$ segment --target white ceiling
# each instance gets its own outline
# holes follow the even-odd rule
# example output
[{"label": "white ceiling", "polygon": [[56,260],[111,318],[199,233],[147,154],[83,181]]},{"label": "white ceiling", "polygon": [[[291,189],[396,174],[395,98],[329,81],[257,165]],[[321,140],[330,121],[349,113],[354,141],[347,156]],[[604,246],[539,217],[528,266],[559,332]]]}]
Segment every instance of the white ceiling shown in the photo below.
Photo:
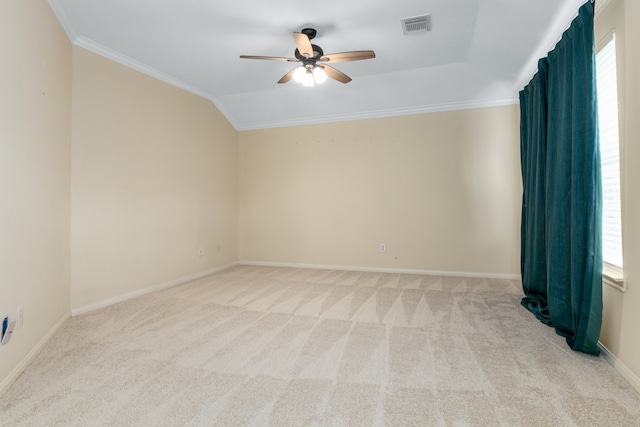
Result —
[{"label": "white ceiling", "polygon": [[[518,92],[533,75],[538,59],[551,49],[585,0],[327,0],[312,2],[297,0],[236,0],[230,1],[172,0],[49,0],[50,5],[73,43],[211,100],[237,129],[241,130],[517,103]],[[370,49],[376,52],[376,59],[335,64],[336,68],[352,77],[354,81],[344,84],[331,80],[312,88],[305,88],[292,81],[284,85],[275,83],[296,64],[282,61],[263,61],[240,59],[240,54],[292,57],[295,46],[291,33],[306,27],[316,28],[319,35],[312,41],[328,53]],[[432,32],[404,36],[400,19],[431,13]]]}]

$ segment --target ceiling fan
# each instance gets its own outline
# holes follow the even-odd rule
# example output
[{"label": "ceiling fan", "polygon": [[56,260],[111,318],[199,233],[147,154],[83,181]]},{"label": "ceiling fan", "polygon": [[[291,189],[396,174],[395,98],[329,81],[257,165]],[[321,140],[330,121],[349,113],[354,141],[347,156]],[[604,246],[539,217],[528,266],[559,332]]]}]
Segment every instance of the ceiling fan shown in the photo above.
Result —
[{"label": "ceiling fan", "polygon": [[322,83],[329,77],[334,79],[342,83],[347,83],[352,80],[349,76],[327,64],[334,63],[362,60],[375,58],[375,53],[371,50],[342,52],[325,55],[322,48],[310,42],[317,34],[316,30],[312,28],[305,28],[298,32],[294,32],[293,36],[296,46],[294,53],[295,58],[264,56],[241,55],[240,58],[247,59],[274,60],[293,62],[298,62],[302,65],[293,69],[284,75],[278,82],[280,84],[288,82],[292,79],[299,82],[304,86],[309,87],[313,87],[317,83]]}]

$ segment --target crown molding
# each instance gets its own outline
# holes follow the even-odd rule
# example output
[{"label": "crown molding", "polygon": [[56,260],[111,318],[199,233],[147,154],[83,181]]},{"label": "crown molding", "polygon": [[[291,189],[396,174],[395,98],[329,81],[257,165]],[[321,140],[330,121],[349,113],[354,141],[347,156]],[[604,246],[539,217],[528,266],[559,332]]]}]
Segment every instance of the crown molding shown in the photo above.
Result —
[{"label": "crown molding", "polygon": [[198,96],[210,100],[232,126],[238,131],[255,130],[347,121],[372,119],[396,116],[492,107],[516,104],[519,99],[483,100],[466,101],[460,102],[426,105],[403,108],[369,111],[339,115],[331,115],[276,121],[252,122],[238,122],[220,100],[215,98],[209,93],[205,92],[174,77],[83,36],[79,35],[61,0],[48,0],[50,7],[70,40],[73,44],[132,69]]},{"label": "crown molding", "polygon": [[73,44],[78,46],[130,68],[191,93],[210,100],[213,99],[211,95],[165,73],[111,49],[92,40],[82,36],[76,38]]},{"label": "crown molding", "polygon": [[[234,126],[238,131],[245,131],[318,124],[373,119],[406,115],[413,115],[429,113],[497,107],[518,104],[519,102],[518,98],[506,98],[508,99],[488,100],[478,100],[426,105],[411,107],[392,109],[379,110],[356,113],[336,115],[330,115],[306,118],[281,121],[257,122],[241,124],[235,123]],[[213,101],[217,108],[229,119],[229,115],[224,113],[224,107]]]},{"label": "crown molding", "polygon": [[48,3],[54,14],[72,43],[78,38],[78,33],[73,24],[71,19],[67,13],[66,9],[62,6],[62,0],[48,0]]},{"label": "crown molding", "polygon": [[[79,36],[70,18],[62,4],[62,0],[48,0],[49,5],[68,37],[72,44],[114,61],[149,76],[181,89],[209,100],[213,101],[213,97],[209,94],[179,80],[169,75],[131,58],[103,45],[83,36]],[[230,114],[225,114],[223,110],[217,104],[216,106],[230,123],[237,129],[237,127],[230,118]]]},{"label": "crown molding", "polygon": [[163,72],[127,56],[84,36],[80,36],[65,8],[60,0],[48,0],[50,7],[70,40],[73,44],[132,69],[198,96],[210,100],[232,126],[238,131],[244,131],[328,123],[372,119],[396,116],[492,107],[517,104],[518,98],[491,100],[478,100],[416,106],[401,108],[369,111],[336,115],[330,115],[286,120],[245,122],[238,122],[228,110],[223,102],[212,95]]}]

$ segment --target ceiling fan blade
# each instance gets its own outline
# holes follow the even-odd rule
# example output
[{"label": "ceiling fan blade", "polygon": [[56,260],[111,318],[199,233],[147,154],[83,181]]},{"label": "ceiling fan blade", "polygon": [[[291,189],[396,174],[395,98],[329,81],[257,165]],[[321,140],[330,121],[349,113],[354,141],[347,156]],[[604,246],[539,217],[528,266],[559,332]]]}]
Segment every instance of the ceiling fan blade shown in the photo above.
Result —
[{"label": "ceiling fan blade", "polygon": [[332,67],[327,65],[322,65],[323,68],[328,77],[330,77],[342,83],[347,83],[351,81],[352,79],[348,76],[342,72]]},{"label": "ceiling fan blade", "polygon": [[362,60],[375,58],[375,53],[371,50],[365,50],[363,51],[354,51],[337,53],[329,54],[325,55],[318,60],[321,62],[327,61],[333,63],[352,61]]},{"label": "ceiling fan blade", "polygon": [[297,68],[294,68],[283,76],[277,83],[282,84],[282,83],[286,83],[291,80],[293,75]]},{"label": "ceiling fan blade", "polygon": [[262,56],[244,55],[240,55],[240,58],[245,59],[250,59],[271,60],[276,60],[292,62],[298,62],[298,60],[294,58],[277,57],[267,56]]},{"label": "ceiling fan blade", "polygon": [[293,35],[296,46],[299,52],[303,55],[309,57],[313,57],[313,49],[310,42],[309,37],[305,34],[297,32],[294,32]]}]

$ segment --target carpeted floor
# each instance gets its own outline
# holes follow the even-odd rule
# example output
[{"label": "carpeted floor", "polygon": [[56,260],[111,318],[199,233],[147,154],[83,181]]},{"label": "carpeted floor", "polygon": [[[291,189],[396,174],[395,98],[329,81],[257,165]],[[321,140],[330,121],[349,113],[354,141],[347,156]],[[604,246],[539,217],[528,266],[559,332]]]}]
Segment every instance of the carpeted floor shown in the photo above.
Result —
[{"label": "carpeted floor", "polygon": [[522,294],[519,283],[510,281],[379,273],[238,266],[193,282],[160,291],[70,319],[0,400],[0,425],[5,426],[309,426],[322,425],[345,426],[640,426],[640,396],[604,359],[572,352],[562,339],[518,304]]}]

